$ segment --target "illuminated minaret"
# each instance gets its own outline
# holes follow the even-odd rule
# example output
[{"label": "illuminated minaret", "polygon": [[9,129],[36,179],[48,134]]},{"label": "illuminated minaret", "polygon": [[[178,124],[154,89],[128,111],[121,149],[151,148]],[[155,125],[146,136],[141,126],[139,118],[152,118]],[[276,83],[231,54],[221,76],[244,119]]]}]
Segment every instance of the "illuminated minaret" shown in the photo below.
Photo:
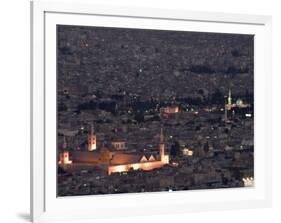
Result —
[{"label": "illuminated minaret", "polygon": [[228,105],[230,108],[232,104],[231,91],[229,88],[228,101]]},{"label": "illuminated minaret", "polygon": [[88,137],[88,151],[91,151],[96,150],[97,146],[96,148],[96,135],[93,128],[93,125],[91,125],[91,131],[89,136]]},{"label": "illuminated minaret", "polygon": [[63,152],[61,154],[60,152],[59,159],[59,164],[65,165],[66,164],[71,164],[72,162],[69,158],[69,152],[67,150],[67,146],[66,137],[64,136],[63,148]]},{"label": "illuminated minaret", "polygon": [[229,109],[230,111],[232,108],[232,103],[231,90],[229,89],[227,100],[227,103],[225,105],[225,109],[224,120],[227,121],[228,121],[228,114],[227,114]]},{"label": "illuminated minaret", "polygon": [[160,151],[160,158],[161,162],[165,162],[165,146],[164,141],[163,128],[161,128],[160,137],[159,149]]}]

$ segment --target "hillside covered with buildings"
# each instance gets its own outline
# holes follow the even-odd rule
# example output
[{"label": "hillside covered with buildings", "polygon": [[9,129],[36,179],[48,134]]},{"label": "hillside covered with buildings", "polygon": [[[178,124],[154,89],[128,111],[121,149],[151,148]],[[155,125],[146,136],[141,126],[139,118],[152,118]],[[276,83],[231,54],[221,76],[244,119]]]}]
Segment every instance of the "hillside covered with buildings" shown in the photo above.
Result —
[{"label": "hillside covered with buildings", "polygon": [[57,125],[58,183],[58,196],[142,192],[241,187],[254,185],[254,111],[253,36],[248,35],[152,30],[72,26],[58,25],[57,30],[57,68],[57,111],[58,121]]}]

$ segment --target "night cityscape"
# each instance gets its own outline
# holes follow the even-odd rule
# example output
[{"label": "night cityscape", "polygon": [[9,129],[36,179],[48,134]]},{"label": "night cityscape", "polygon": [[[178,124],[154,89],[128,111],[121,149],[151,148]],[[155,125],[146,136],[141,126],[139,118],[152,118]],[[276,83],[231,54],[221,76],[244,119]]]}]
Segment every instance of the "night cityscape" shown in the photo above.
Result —
[{"label": "night cityscape", "polygon": [[248,187],[254,186],[254,35],[175,31],[57,25],[57,196],[68,196],[170,191],[205,189]]}]

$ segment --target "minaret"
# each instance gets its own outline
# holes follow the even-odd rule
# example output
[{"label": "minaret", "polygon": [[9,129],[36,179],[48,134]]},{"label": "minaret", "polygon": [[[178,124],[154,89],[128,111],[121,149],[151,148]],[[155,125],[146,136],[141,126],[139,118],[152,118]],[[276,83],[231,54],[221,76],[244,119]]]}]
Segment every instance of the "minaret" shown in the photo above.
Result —
[{"label": "minaret", "polygon": [[88,137],[88,151],[91,151],[96,150],[96,135],[93,128],[93,125],[91,125],[91,131],[89,136]]},{"label": "minaret", "polygon": [[69,158],[69,151],[67,151],[67,146],[66,137],[64,136],[63,148],[63,152],[61,154],[60,152],[59,159],[59,164],[65,165],[66,164],[71,164],[72,162]]},{"label": "minaret", "polygon": [[164,141],[163,128],[161,128],[160,137],[159,150],[160,154],[160,158],[161,162],[165,162],[165,146]]},{"label": "minaret", "polygon": [[224,121],[228,121],[228,110],[229,112],[232,108],[232,103],[231,90],[229,89],[227,100],[227,103],[225,104],[225,108]]},{"label": "minaret", "polygon": [[231,91],[229,88],[228,101],[228,105],[230,108],[232,104]]}]

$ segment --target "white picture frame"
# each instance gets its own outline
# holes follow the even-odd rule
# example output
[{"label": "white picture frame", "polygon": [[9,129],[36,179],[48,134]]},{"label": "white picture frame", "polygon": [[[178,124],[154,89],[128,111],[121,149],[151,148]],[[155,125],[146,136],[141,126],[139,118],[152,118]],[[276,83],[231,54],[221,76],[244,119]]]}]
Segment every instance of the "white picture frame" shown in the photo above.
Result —
[{"label": "white picture frame", "polygon": [[[31,35],[31,137],[31,217],[33,222],[41,222],[51,220],[68,220],[98,218],[108,218],[124,216],[180,213],[194,211],[217,210],[265,207],[271,206],[271,90],[271,17],[267,16],[206,12],[196,12],[143,8],[110,7],[76,2],[44,1],[32,1],[31,6],[31,22],[32,26]],[[255,42],[254,68],[255,76],[255,184],[254,188],[225,189],[152,193],[92,196],[59,198],[56,197],[56,151],[50,149],[56,140],[54,132],[56,116],[55,102],[56,90],[55,39],[55,24],[92,25],[99,25],[115,27],[145,28],[213,32],[255,34]]]}]

